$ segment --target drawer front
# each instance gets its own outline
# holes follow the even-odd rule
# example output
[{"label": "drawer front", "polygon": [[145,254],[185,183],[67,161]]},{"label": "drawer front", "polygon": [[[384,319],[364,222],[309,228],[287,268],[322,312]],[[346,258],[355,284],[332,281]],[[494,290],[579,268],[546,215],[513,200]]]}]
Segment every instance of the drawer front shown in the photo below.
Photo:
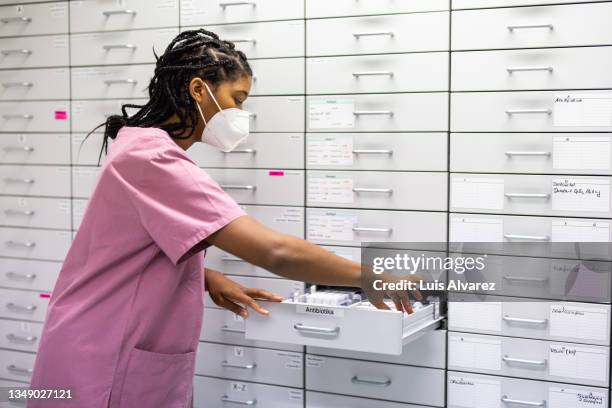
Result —
[{"label": "drawer front", "polygon": [[307,174],[307,205],[348,208],[357,208],[447,211],[447,173],[421,172],[393,172],[329,171],[309,170]]},{"label": "drawer front", "polygon": [[69,103],[65,101],[49,102],[36,102],[29,101],[20,103],[8,102],[0,102],[0,131],[5,132],[68,132],[70,128],[69,111]]},{"label": "drawer front", "polygon": [[299,352],[303,351],[303,346],[281,343],[249,340],[245,339],[245,321],[241,317],[226,309],[206,308],[204,312],[203,324],[200,337],[201,342],[202,341],[253,347],[266,348]]},{"label": "drawer front", "polygon": [[[189,156],[201,167],[245,168],[304,168],[304,135],[299,133],[251,133],[246,141],[242,143],[233,151],[225,153],[214,147],[203,143],[198,143],[192,146],[188,151]],[[280,156],[278,152],[284,152]]]},{"label": "drawer front", "polygon": [[[250,94],[251,96],[262,95],[279,95],[304,94],[305,58],[277,58],[273,59],[250,60],[249,63],[253,72],[253,79]],[[292,75],[285,75],[290,72]]]},{"label": "drawer front", "polygon": [[13,320],[2,320],[0,323],[0,348],[4,348],[13,350],[35,352],[37,351],[42,332],[43,324],[39,323],[22,322]]},{"label": "drawer front", "polygon": [[[586,47],[582,48],[567,48],[520,50],[457,52],[452,54],[452,91],[459,91],[533,90],[538,89],[589,89],[608,88],[612,87],[612,79],[609,74],[612,69],[612,47]],[[596,60],[597,64],[587,63]],[[478,74],[474,74],[477,68]]]},{"label": "drawer front", "polygon": [[301,388],[303,383],[303,353],[281,351],[266,349],[208,343],[200,343],[196,363],[195,374],[242,381],[255,381],[270,384]]},{"label": "drawer front", "polygon": [[306,389],[316,391],[331,392],[354,396],[384,399],[388,400],[437,406],[444,406],[445,375],[444,370],[370,362],[311,355],[306,355]]},{"label": "drawer front", "polygon": [[[499,92],[455,93],[451,94],[451,131],[464,132],[475,131],[510,132],[514,131],[525,132],[593,132],[597,131],[606,132],[612,131],[612,109],[609,105],[612,98],[612,91],[583,91],[566,92],[552,91],[530,92]],[[555,102],[556,98],[565,98],[570,97],[572,102],[565,102],[565,99]],[[581,102],[575,102],[577,96]]]},{"label": "drawer front", "polygon": [[303,390],[299,389],[244,382],[206,377],[195,376],[194,381],[194,408],[225,408],[229,406],[252,405],[280,408],[303,408],[304,400]]},{"label": "drawer front", "polygon": [[72,195],[79,198],[89,198],[94,190],[100,171],[100,167],[72,167],[73,188]]},{"label": "drawer front", "polygon": [[501,7],[535,5],[537,5],[571,3],[583,3],[596,2],[600,0],[451,0],[452,9],[465,9],[478,8]]},{"label": "drawer front", "polygon": [[0,162],[5,163],[28,164],[59,164],[66,165],[70,164],[70,134],[2,134],[0,137]]},{"label": "drawer front", "polygon": [[306,63],[307,93],[312,94],[377,93],[400,92],[448,91],[448,80],[449,60],[448,53],[436,52],[430,53],[379,55],[307,58]]},{"label": "drawer front", "polygon": [[446,240],[446,214],[431,212],[418,212],[371,210],[362,210],[307,208],[306,217],[306,238],[314,243],[330,245],[360,246],[362,242],[438,242]]},{"label": "drawer front", "polygon": [[61,269],[62,264],[58,262],[51,262],[15,259],[2,259],[0,277],[0,287],[51,292]]},{"label": "drawer front", "polygon": [[84,214],[88,204],[88,200],[84,199],[72,199],[72,227],[75,231],[79,228],[83,220]]},{"label": "drawer front", "polygon": [[221,271],[225,274],[230,275],[253,276],[260,277],[277,278],[280,277],[262,268],[258,267],[228,253],[216,247],[211,247],[207,250],[205,259],[206,267]]},{"label": "drawer front", "polygon": [[0,26],[0,37],[9,37],[50,34],[63,34],[68,32],[68,1],[39,4],[18,7],[12,6],[0,7],[0,19],[2,23]]},{"label": "drawer front", "polygon": [[[456,372],[448,372],[448,383],[447,408],[475,408],[481,406],[493,408],[506,408],[515,401],[521,406],[562,407],[567,404],[578,406],[584,403],[596,406],[607,406],[609,399],[609,390],[604,388],[598,388],[530,380],[526,380]],[[583,400],[581,396],[588,396]]]},{"label": "drawer front", "polygon": [[417,12],[432,11],[441,11],[449,9],[449,0],[420,0],[407,2],[395,0],[368,0],[356,2],[349,0],[338,0],[331,2],[324,0],[306,0],[306,18],[334,17],[385,14],[393,14]]},{"label": "drawer front", "polygon": [[253,170],[231,169],[207,169],[206,172],[237,202],[241,204],[276,205],[304,206],[304,171],[296,170]]},{"label": "drawer front", "polygon": [[448,125],[448,93],[440,92],[433,93],[376,94],[368,95],[332,95],[324,97],[307,96],[307,112],[308,116],[307,131],[312,132],[354,132],[445,131]]},{"label": "drawer front", "polygon": [[379,408],[425,408],[427,407],[410,404],[407,404],[362,398],[354,397],[307,391],[306,394],[306,408],[370,408],[374,407]]},{"label": "drawer front", "polygon": [[[260,23],[220,25],[207,26],[207,28],[217,34],[221,39],[234,42],[237,48],[244,52],[249,59],[266,58],[299,57],[304,57],[304,20],[295,20],[293,21],[280,21]],[[284,41],[279,41],[280,37]]]},{"label": "drawer front", "polygon": [[307,39],[306,56],[317,56],[379,54],[425,51],[443,51],[449,49],[449,12],[433,12],[431,13],[417,13],[413,14],[354,17],[338,19],[326,19],[308,20],[306,25]]},{"label": "drawer front", "polygon": [[39,293],[27,291],[4,289],[0,289],[1,298],[0,305],[0,317],[3,318],[43,322],[49,301],[50,293]]},{"label": "drawer front", "polygon": [[[244,287],[257,288],[261,288],[273,293],[280,294],[283,298],[287,298],[291,296],[295,293],[304,293],[305,284],[302,282],[284,279],[238,276],[232,276],[231,279]],[[212,301],[207,291],[205,298],[205,307],[210,308],[215,308],[219,307]],[[251,310],[249,313],[257,313]]]},{"label": "drawer front", "polygon": [[157,50],[164,50],[171,41],[178,33],[177,29],[158,29],[152,30],[119,31],[115,32],[79,34],[72,34],[70,38],[71,46],[71,65],[77,66],[82,65],[132,64],[137,63],[154,63],[155,59],[151,47]]},{"label": "drawer front", "polygon": [[[73,132],[84,132],[88,133],[98,126],[105,123],[107,116],[113,114],[121,114],[121,106],[128,103],[131,104],[142,105],[146,103],[147,99],[133,99],[131,100],[98,100],[76,101],[72,101],[72,116],[73,114],[72,129]],[[136,110],[131,108],[127,110],[130,115],[134,114]],[[96,130],[102,133],[104,128],[102,127]]]},{"label": "drawer front", "polygon": [[375,170],[434,171],[447,171],[448,144],[446,133],[347,133],[343,134],[329,133],[308,133],[306,137],[306,168],[311,169]]},{"label": "drawer front", "polygon": [[279,20],[304,19],[304,0],[268,0],[260,2],[235,2],[220,0],[205,2],[190,0],[181,0],[181,26],[253,22]]},{"label": "drawer front", "polygon": [[0,165],[0,194],[5,195],[43,196],[62,197],[70,197],[70,168],[66,166],[56,166],[52,167],[40,166]]},{"label": "drawer front", "polygon": [[69,199],[44,198],[32,197],[16,197],[0,197],[0,224],[6,226],[59,229],[65,229],[69,230],[71,227],[71,219],[70,214],[71,208]]},{"label": "drawer front", "polygon": [[[100,154],[102,150],[103,138],[104,134],[99,132],[90,134],[86,139],[87,133],[72,133],[72,165],[93,166],[102,165],[106,156],[103,151],[100,158]],[[109,139],[109,149],[113,139]]]},{"label": "drawer front", "polygon": [[72,82],[72,99],[96,99],[119,98],[148,98],[148,93],[147,88],[154,72],[154,65],[146,64],[142,65],[113,66],[103,67],[93,67],[73,68],[71,72]]},{"label": "drawer front", "polygon": [[612,12],[612,4],[603,1],[603,3],[506,8],[483,10],[465,10],[452,13],[451,50],[499,49],[594,45],[608,45],[612,43],[612,29],[607,18]]},{"label": "drawer front", "polygon": [[60,67],[69,65],[68,35],[57,35],[53,36],[28,37],[0,39],[0,52],[4,54],[0,60],[0,68],[20,68],[43,67]]},{"label": "drawer front", "polygon": [[612,174],[612,136],[604,134],[572,133],[555,134],[545,133],[452,133],[450,139],[451,150],[450,165],[451,171],[458,172],[519,173],[548,174],[593,174],[608,175]]},{"label": "drawer front", "polygon": [[59,231],[28,229],[20,229],[4,227],[0,229],[0,256],[44,260],[62,261],[66,255],[71,244],[70,232],[66,231]]},{"label": "drawer front", "polygon": [[71,1],[70,5],[71,9],[70,29],[72,33],[95,31],[118,30],[125,30],[177,26],[179,21],[178,10],[178,0],[131,0],[118,3],[116,7],[103,0]]},{"label": "drawer front", "polygon": [[607,386],[609,374],[609,347],[575,344],[516,338],[456,333],[449,333],[448,340],[448,369],[531,379],[564,382],[596,386]]},{"label": "drawer front", "polygon": [[25,382],[29,382],[32,375],[36,354],[32,353],[21,352],[5,350],[0,350],[0,359],[3,363],[0,367],[0,377],[5,379]]},{"label": "drawer front", "polygon": [[533,215],[545,215],[610,218],[612,214],[612,206],[610,198],[610,177],[596,176],[505,175],[479,174],[451,174],[450,201],[451,211],[482,212]]},{"label": "drawer front", "polygon": [[56,68],[52,69],[48,69],[32,70],[34,69],[0,71],[0,100],[24,100],[47,99],[56,99],[65,100],[70,98],[70,85],[69,70],[66,68]]},{"label": "drawer front", "polygon": [[251,113],[250,122],[250,132],[304,132],[304,96],[260,96],[258,97],[249,97],[245,102],[244,109]]}]

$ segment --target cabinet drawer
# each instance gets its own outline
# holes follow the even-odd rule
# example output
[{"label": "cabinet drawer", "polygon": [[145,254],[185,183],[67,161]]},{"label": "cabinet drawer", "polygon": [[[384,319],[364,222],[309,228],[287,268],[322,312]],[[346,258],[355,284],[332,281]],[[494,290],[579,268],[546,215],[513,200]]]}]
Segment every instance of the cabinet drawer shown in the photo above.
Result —
[{"label": "cabinet drawer", "polygon": [[462,172],[517,173],[552,174],[595,174],[608,175],[612,174],[612,136],[604,134],[572,133],[555,134],[547,133],[453,133],[450,138],[451,152],[450,163],[451,171]]},{"label": "cabinet drawer", "polygon": [[181,26],[190,25],[201,25],[235,23],[253,22],[277,20],[304,19],[304,0],[270,0],[255,2],[235,2],[220,0],[205,2],[190,0],[181,0]]},{"label": "cabinet drawer", "polygon": [[534,7],[516,7],[482,10],[467,10],[452,12],[451,50],[500,49],[595,45],[608,45],[612,43],[612,29],[607,18],[612,12],[612,4],[608,2],[601,3],[561,5]]},{"label": "cabinet drawer", "polygon": [[[129,100],[102,100],[72,101],[72,116],[73,114],[72,129],[73,132],[84,132],[88,133],[98,126],[105,123],[107,117],[112,114],[121,114],[121,106],[128,103],[131,104],[142,105],[146,103],[147,99],[133,99]],[[131,116],[138,110],[129,108],[127,110]],[[96,131],[103,132],[104,126]]]},{"label": "cabinet drawer", "polygon": [[531,379],[536,379],[597,386],[607,386],[609,375],[609,347],[545,341],[528,339],[457,333],[448,333],[448,369]]},{"label": "cabinet drawer", "polygon": [[332,245],[361,246],[361,242],[438,242],[446,240],[446,214],[431,212],[387,211],[379,210],[365,210],[306,208],[306,238],[314,243]]},{"label": "cabinet drawer", "polygon": [[340,393],[347,395],[374,398],[383,398],[388,400],[411,403],[424,404],[440,407],[444,406],[445,370],[389,364],[307,355],[306,360],[306,389],[317,391]]},{"label": "cabinet drawer", "polygon": [[253,78],[250,95],[281,95],[304,94],[305,58],[276,58],[270,59],[250,60],[249,63],[253,72]]},{"label": "cabinet drawer", "polygon": [[223,271],[224,274],[231,275],[251,276],[273,278],[277,278],[280,277],[264,269],[249,263],[242,259],[234,256],[216,247],[212,246],[207,250],[205,260],[206,266],[212,269]]},{"label": "cabinet drawer", "polygon": [[446,171],[448,152],[446,133],[308,133],[306,137],[306,168],[311,169],[377,170],[432,171]]},{"label": "cabinet drawer", "polygon": [[0,58],[0,68],[56,67],[69,66],[68,35],[56,35],[54,36],[44,36],[12,38],[0,39],[0,53],[2,53],[2,58]]},{"label": "cabinet drawer", "polygon": [[218,149],[203,143],[198,143],[192,146],[188,151],[189,156],[201,167],[246,168],[304,168],[304,135],[299,133],[251,133],[246,141],[242,143],[233,151],[225,153]]},{"label": "cabinet drawer", "polygon": [[325,19],[307,20],[306,27],[307,42],[306,49],[306,56],[356,55],[363,54],[380,54],[425,51],[443,51],[449,49],[449,12],[432,12],[397,15],[388,15],[344,18],[338,19]]},{"label": "cabinet drawer", "polygon": [[467,9],[478,8],[501,7],[535,5],[537,5],[571,3],[583,3],[596,2],[600,0],[451,0],[452,9]]},{"label": "cabinet drawer", "polygon": [[13,165],[0,165],[0,194],[7,195],[42,196],[70,197],[70,168],[67,166],[35,166]]},{"label": "cabinet drawer", "polygon": [[71,208],[69,199],[6,196],[0,198],[0,225],[8,226],[40,228],[59,229],[70,229],[71,225],[71,219],[70,214]]},{"label": "cabinet drawer", "polygon": [[12,349],[13,350],[35,352],[37,351],[40,338],[41,337],[43,324],[39,323],[22,322],[14,320],[0,320],[0,348]]},{"label": "cabinet drawer", "polygon": [[204,312],[203,324],[200,337],[200,341],[255,347],[294,351],[297,352],[303,351],[303,347],[299,345],[294,345],[283,343],[249,340],[245,339],[245,320],[227,309],[206,308]]},{"label": "cabinet drawer", "polygon": [[610,177],[596,176],[565,176],[533,175],[453,174],[451,176],[451,182],[450,192],[451,196],[450,205],[451,211],[475,212],[476,207],[479,212],[534,215],[544,215],[611,218],[612,208],[610,200]]},{"label": "cabinet drawer", "polygon": [[4,287],[18,289],[25,289],[41,291],[52,291],[61,268],[62,264],[58,262],[51,262],[15,259],[2,259],[2,271],[0,274],[0,287]]},{"label": "cabinet drawer", "polygon": [[242,381],[252,381],[270,384],[301,388],[303,383],[303,353],[281,351],[266,349],[208,343],[200,343],[197,356],[195,374]]},{"label": "cabinet drawer", "polygon": [[52,34],[63,34],[68,33],[68,1],[64,1],[45,4],[38,4],[18,7],[12,6],[0,7],[0,37],[11,37],[37,35]]},{"label": "cabinet drawer", "polygon": [[100,167],[72,167],[73,190],[72,193],[73,197],[84,198],[89,198],[93,191],[97,182],[98,176],[100,172]]},{"label": "cabinet drawer", "polygon": [[4,350],[0,349],[0,359],[3,363],[0,366],[0,377],[10,380],[29,382],[31,378],[33,371],[36,354],[23,352]]},{"label": "cabinet drawer", "polygon": [[395,0],[368,0],[356,2],[349,0],[338,0],[331,2],[324,0],[306,0],[306,18],[334,17],[385,14],[393,14],[430,11],[443,11],[449,9],[449,0],[420,0],[407,2]]},{"label": "cabinet drawer", "polygon": [[307,93],[312,94],[325,94],[405,92],[448,91],[448,53],[435,52],[429,53],[353,56],[339,57],[327,57],[307,58],[306,63]]},{"label": "cabinet drawer", "polygon": [[144,64],[142,65],[133,65],[117,66],[73,68],[71,72],[72,82],[72,99],[96,99],[119,98],[148,98],[148,93],[147,88],[154,72],[154,65],[150,64]]},{"label": "cabinet drawer", "polygon": [[608,405],[609,397],[609,389],[571,385],[549,382],[508,378],[457,372],[448,372],[447,385],[447,408],[475,408],[482,406],[493,408],[506,408],[510,405],[552,407],[550,408],[562,407],[567,404],[591,404],[604,407]]},{"label": "cabinet drawer", "polygon": [[0,256],[22,258],[46,260],[62,261],[67,253],[71,243],[70,232],[66,231],[36,230],[38,229],[21,229],[4,227],[0,229]]},{"label": "cabinet drawer", "polygon": [[245,101],[244,108],[251,113],[250,122],[250,132],[304,132],[304,96],[257,96],[255,97],[250,97]]},{"label": "cabinet drawer", "polygon": [[72,199],[72,229],[77,230],[80,226],[82,222],[86,208],[87,208],[88,200],[86,199]]},{"label": "cabinet drawer", "polygon": [[90,0],[86,1],[70,1],[71,10],[70,27],[72,33],[95,31],[120,30],[128,30],[163,27],[178,26],[179,18],[178,0],[132,0],[120,2],[115,6],[107,1],[101,0]]},{"label": "cabinet drawer", "polygon": [[0,305],[0,317],[3,318],[43,322],[45,317],[47,306],[48,308],[50,293],[39,293],[35,292],[6,289],[0,289],[1,298]]},{"label": "cabinet drawer", "polygon": [[[304,20],[294,20],[292,21],[281,21],[258,23],[238,24],[216,25],[210,25],[206,28],[217,34],[222,40],[231,41],[235,43],[237,48],[244,52],[249,59],[266,58],[297,57],[304,57]],[[192,29],[196,27],[184,27],[190,29]],[[279,41],[282,37],[283,41]]]},{"label": "cabinet drawer", "polygon": [[304,401],[303,389],[291,388],[246,382],[240,382],[233,380],[226,380],[208,377],[195,376],[194,381],[194,408],[225,408],[229,406],[254,405],[278,408],[299,408],[303,407]]},{"label": "cabinet drawer", "polygon": [[298,170],[262,170],[228,169],[207,169],[206,172],[237,202],[241,204],[285,205],[304,206],[304,171]]},{"label": "cabinet drawer", "polygon": [[307,96],[307,111],[308,115],[307,132],[340,132],[347,131],[351,132],[432,131],[443,131],[447,129],[448,123],[448,93],[440,92],[433,93],[374,94],[370,95],[332,95],[324,97]]},{"label": "cabinet drawer", "polygon": [[[102,150],[103,138],[104,134],[100,132],[95,132],[90,135],[86,139],[87,133],[72,133],[72,164],[76,166],[80,165],[85,166],[89,165],[94,166],[102,165],[106,156]],[[113,139],[109,139],[109,149]],[[101,151],[102,155],[100,156]]]},{"label": "cabinet drawer", "polygon": [[[600,107],[598,103],[594,102],[595,98],[606,101],[612,98],[612,91],[578,91],[566,92],[552,91],[530,92],[499,92],[451,93],[451,131],[464,132],[474,131],[511,132],[515,131],[524,132],[579,132],[612,131],[612,121],[605,112],[612,110],[605,105]],[[579,97],[584,103],[584,113],[580,112],[581,106],[554,101],[558,98],[567,98]]]},{"label": "cabinet drawer", "polygon": [[[459,91],[533,90],[538,89],[587,89],[608,88],[612,87],[612,79],[609,74],[612,69],[612,47],[586,47],[582,48],[560,48],[548,49],[459,52],[452,53],[452,91]],[[474,74],[477,68],[478,74]]]},{"label": "cabinet drawer", "polygon": [[28,164],[55,164],[70,165],[70,134],[0,134],[0,162],[5,163]]},{"label": "cabinet drawer", "polygon": [[[239,276],[232,276],[231,279],[244,287],[257,288],[261,288],[273,293],[278,294],[285,298],[289,297],[296,293],[304,293],[305,284],[302,282],[284,279],[270,278]],[[219,307],[212,301],[207,291],[205,298],[205,307],[210,308],[215,308]],[[250,311],[249,315],[257,312]]]},{"label": "cabinet drawer", "polygon": [[51,69],[38,69],[10,70],[0,71],[0,100],[20,100],[53,99],[66,100],[70,98],[70,85],[69,70],[66,68],[55,68]]},{"label": "cabinet drawer", "polygon": [[368,208],[377,209],[447,211],[447,173],[423,172],[393,172],[331,171],[309,170],[307,174],[307,206],[319,206],[353,208]]},{"label": "cabinet drawer", "polygon": [[407,404],[378,400],[346,396],[316,392],[310,391],[306,391],[306,408],[370,408],[374,407],[379,408],[425,408],[427,407],[410,404]]},{"label": "cabinet drawer", "polygon": [[177,29],[168,29],[121,31],[101,33],[72,34],[70,38],[71,46],[71,65],[75,66],[88,65],[151,63],[155,62],[155,58],[151,49],[152,46],[155,50],[164,50],[171,41],[178,33]]},{"label": "cabinet drawer", "polygon": [[49,102],[39,102],[25,101],[20,103],[8,102],[0,102],[0,132],[68,132],[70,128],[69,113],[69,103],[65,101]]}]

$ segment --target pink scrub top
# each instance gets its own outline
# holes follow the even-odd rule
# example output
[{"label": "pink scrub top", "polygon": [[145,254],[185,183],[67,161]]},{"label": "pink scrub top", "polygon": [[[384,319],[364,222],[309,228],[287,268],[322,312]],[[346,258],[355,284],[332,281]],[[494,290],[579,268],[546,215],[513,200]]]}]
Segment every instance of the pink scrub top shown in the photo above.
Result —
[{"label": "pink scrub top", "polygon": [[246,214],[220,187],[210,176],[196,165],[165,131],[155,128],[123,127],[111,145],[79,229],[65,260],[51,297],[33,373],[31,389],[72,389],[74,398],[69,401],[29,401],[28,408],[70,407],[89,408],[182,408],[192,406],[193,380],[196,352],[202,324],[204,295],[203,270],[204,255],[200,252],[210,245],[203,240],[235,219]]}]

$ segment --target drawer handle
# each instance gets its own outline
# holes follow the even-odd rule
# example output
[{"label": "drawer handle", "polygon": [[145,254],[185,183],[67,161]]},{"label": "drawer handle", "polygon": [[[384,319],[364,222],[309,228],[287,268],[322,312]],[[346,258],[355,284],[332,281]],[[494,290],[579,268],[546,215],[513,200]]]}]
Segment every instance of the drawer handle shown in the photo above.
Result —
[{"label": "drawer handle", "polygon": [[239,6],[246,5],[254,7],[256,7],[256,2],[254,1],[238,1],[234,2],[220,2],[219,5],[220,7],[224,8],[232,6]]},{"label": "drawer handle", "polygon": [[245,333],[245,329],[242,329],[232,328],[226,325],[225,325],[221,327],[221,331],[225,332],[234,333],[240,333],[244,334]]},{"label": "drawer handle", "polygon": [[391,71],[365,71],[361,72],[353,72],[352,75],[357,78],[361,77],[362,76],[386,76],[393,77],[394,73]]},{"label": "drawer handle", "polygon": [[372,36],[385,36],[394,37],[394,33],[390,31],[386,31],[388,32],[359,32],[351,34],[357,39],[361,37]]},{"label": "drawer handle", "polygon": [[391,155],[393,154],[393,150],[383,149],[355,149],[351,151],[354,154],[384,154]]},{"label": "drawer handle", "polygon": [[508,398],[505,394],[501,399],[502,402],[508,404],[513,404],[526,406],[537,407],[542,407],[546,406],[546,401],[536,402],[521,400],[519,400]]},{"label": "drawer handle", "polygon": [[550,30],[553,30],[554,28],[553,24],[525,24],[523,25],[509,25],[508,24],[507,29],[512,32],[513,30],[520,29],[527,29],[542,28],[546,28]]},{"label": "drawer handle", "polygon": [[225,184],[220,186],[222,187],[221,188],[225,189],[229,189],[248,190],[255,190],[257,186],[253,185],[237,185],[229,184]]},{"label": "drawer handle", "polygon": [[384,380],[377,380],[361,379],[357,376],[354,376],[351,378],[351,382],[357,384],[361,384],[379,386],[387,387],[387,386],[391,385],[392,381],[391,379],[387,378]]},{"label": "drawer handle", "polygon": [[523,198],[532,199],[530,198],[537,199],[547,199],[551,196],[550,195],[549,193],[505,193],[504,195],[508,198]]},{"label": "drawer handle", "polygon": [[120,84],[130,84],[135,85],[139,82],[137,80],[133,79],[117,79],[113,80],[106,80],[103,82],[107,85]]},{"label": "drawer handle", "polygon": [[30,344],[34,344],[37,340],[37,336],[21,336],[11,333],[6,336],[9,342],[13,343]]},{"label": "drawer handle", "polygon": [[16,147],[18,146],[8,146],[3,148],[3,150],[6,152],[23,151],[28,152],[32,152],[36,149],[34,147],[28,146]]},{"label": "drawer handle", "polygon": [[255,399],[243,401],[244,400],[238,400],[229,398],[227,395],[225,395],[221,397],[221,401],[225,403],[228,403],[242,405],[247,405],[251,406],[256,404],[257,400]]},{"label": "drawer handle", "polygon": [[26,306],[18,305],[12,302],[10,302],[6,304],[6,308],[12,311],[23,312],[33,312],[37,309],[37,305],[28,305]]},{"label": "drawer handle", "polygon": [[5,276],[10,279],[15,280],[32,280],[36,279],[37,275],[35,274],[22,274],[11,271],[5,273]]},{"label": "drawer handle", "polygon": [[522,323],[540,325],[544,325],[548,323],[548,319],[537,319],[519,318],[513,317],[506,315],[502,317],[504,321],[511,322]]},{"label": "drawer handle", "polygon": [[357,193],[362,192],[381,193],[388,194],[392,194],[394,189],[390,188],[364,188],[356,187],[352,189],[352,191]]},{"label": "drawer handle", "polygon": [[538,241],[549,241],[550,237],[546,235],[540,236],[525,235],[513,234],[504,234],[504,238],[508,239],[509,240],[517,240]]},{"label": "drawer handle", "polygon": [[331,328],[320,327],[303,325],[302,323],[297,323],[294,325],[294,329],[301,332],[311,333],[318,334],[333,336],[337,336],[340,331],[340,327],[338,326]]},{"label": "drawer handle", "polygon": [[2,83],[2,86],[5,88],[24,87],[30,88],[33,87],[33,83],[32,82],[24,81],[19,81],[17,82],[8,82]]},{"label": "drawer handle", "polygon": [[504,275],[503,278],[507,280],[514,281],[536,282],[543,283],[548,281],[549,279],[548,277],[544,278],[528,277],[522,276]]},{"label": "drawer handle", "polygon": [[22,368],[17,366],[13,364],[7,366],[8,371],[18,374],[26,375],[30,375],[33,373],[33,369],[26,368]]},{"label": "drawer handle", "polygon": [[138,47],[136,45],[130,44],[112,44],[110,45],[105,45],[104,44],[103,49],[107,51],[114,49],[129,49],[134,50]]},{"label": "drawer handle", "polygon": [[109,17],[115,15],[130,15],[134,16],[138,13],[134,10],[128,9],[121,9],[117,10],[113,10],[103,11],[102,13],[105,17]]},{"label": "drawer handle", "polygon": [[355,111],[354,110],[353,115],[357,116],[370,115],[384,115],[393,116],[393,111],[389,110],[375,110],[367,111],[363,110],[365,111]]},{"label": "drawer handle", "polygon": [[223,255],[221,259],[222,261],[235,262],[247,262],[242,259],[237,257],[224,256]]},{"label": "drawer handle", "polygon": [[4,55],[19,54],[30,55],[33,53],[32,50],[26,49],[11,49],[7,50],[4,50],[0,51],[1,54]]},{"label": "drawer handle", "polygon": [[510,116],[516,114],[544,114],[551,115],[553,110],[549,109],[507,109],[509,110],[505,110],[505,113]]},{"label": "drawer handle", "polygon": [[22,242],[9,240],[5,242],[6,246],[13,247],[21,247],[32,248],[36,246],[36,243],[34,242],[29,241],[27,242]]},{"label": "drawer handle", "polygon": [[5,23],[19,22],[28,23],[32,21],[32,18],[28,17],[18,16],[20,17],[14,17],[4,18],[0,19],[1,22],[7,24]]},{"label": "drawer handle", "polygon": [[391,228],[385,228],[365,227],[353,227],[352,230],[356,232],[373,232],[390,233],[394,230]]},{"label": "drawer handle", "polygon": [[20,216],[26,216],[30,217],[34,215],[36,211],[28,210],[22,210],[6,209],[8,210],[4,210],[4,212],[7,216],[11,216],[15,215]]},{"label": "drawer handle", "polygon": [[232,153],[245,153],[254,154],[256,153],[256,149],[248,148],[244,148],[246,149],[237,149],[230,151],[226,152],[222,152],[227,154]]},{"label": "drawer handle", "polygon": [[1,116],[3,117],[3,118],[8,120],[9,119],[23,119],[30,120],[34,118],[35,117],[31,114],[6,114]]},{"label": "drawer handle", "polygon": [[237,39],[227,40],[235,43],[249,43],[256,44],[256,40],[252,38],[244,38],[240,39],[241,38]]},{"label": "drawer handle", "polygon": [[509,363],[516,363],[520,364],[533,365],[542,366],[547,364],[547,360],[546,359],[542,360],[533,360],[516,358],[510,357],[506,355],[502,357],[502,361]]},{"label": "drawer handle", "polygon": [[515,156],[544,156],[548,157],[551,156],[551,152],[547,151],[507,151],[506,150],[505,155],[510,157]]},{"label": "drawer handle", "polygon": [[511,74],[515,72],[527,72],[542,71],[546,71],[550,73],[554,72],[553,71],[553,67],[549,66],[538,66],[534,67],[510,67],[506,68],[507,72]]},{"label": "drawer handle", "polygon": [[25,178],[27,179],[22,179],[9,177],[5,177],[3,180],[8,183],[16,183],[29,184],[33,184],[35,183],[35,179]]},{"label": "drawer handle", "polygon": [[221,366],[224,367],[229,368],[248,369],[254,369],[256,368],[256,364],[255,363],[242,365],[229,363],[229,362],[225,360],[221,362]]}]

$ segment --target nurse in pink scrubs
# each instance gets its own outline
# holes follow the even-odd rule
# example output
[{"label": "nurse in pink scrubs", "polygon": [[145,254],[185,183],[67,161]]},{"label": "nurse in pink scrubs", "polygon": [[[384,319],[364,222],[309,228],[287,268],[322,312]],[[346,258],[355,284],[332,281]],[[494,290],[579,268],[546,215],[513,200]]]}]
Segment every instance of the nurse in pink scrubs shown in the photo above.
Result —
[{"label": "nurse in pink scrubs", "polygon": [[[32,389],[72,389],[73,400],[30,400],[27,407],[130,408],[191,408],[195,355],[202,325],[204,288],[217,304],[247,318],[247,307],[263,314],[268,312],[257,304],[256,299],[280,301],[281,297],[263,290],[241,287],[217,271],[204,267],[203,250],[212,245],[284,277],[320,284],[361,287],[361,266],[306,241],[270,230],[249,216],[202,170],[184,152],[197,141],[207,143],[228,152],[248,136],[249,115],[240,108],[250,92],[252,73],[246,58],[231,42],[221,40],[213,33],[200,29],[180,33],[159,57],[148,89],[150,98],[144,106],[123,105],[122,114],[109,117],[105,124],[105,150],[108,138],[113,139],[80,227],[64,263],[50,301],[31,384]],[[394,295],[396,307],[411,310],[407,294]],[[380,307],[385,307],[381,295],[364,286],[365,293]],[[132,116],[127,115],[126,108],[139,108]]]}]

